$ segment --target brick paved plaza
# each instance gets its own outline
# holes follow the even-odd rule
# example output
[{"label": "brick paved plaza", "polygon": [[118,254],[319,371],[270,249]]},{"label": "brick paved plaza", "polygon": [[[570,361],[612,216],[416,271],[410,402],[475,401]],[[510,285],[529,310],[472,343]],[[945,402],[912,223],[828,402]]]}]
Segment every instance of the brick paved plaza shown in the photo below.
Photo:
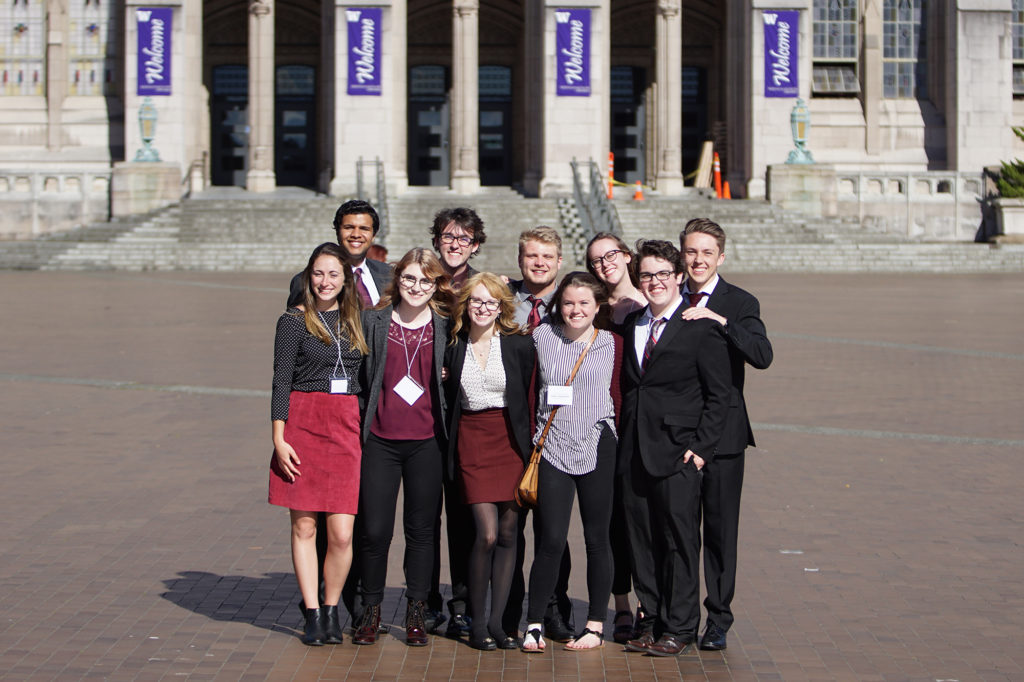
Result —
[{"label": "brick paved plaza", "polygon": [[[1024,680],[1024,275],[743,275],[733,279],[759,296],[776,357],[768,372],[749,372],[747,394],[759,444],[747,457],[735,624],[726,652],[695,652],[671,660],[626,653],[610,642],[599,652],[482,652],[437,636],[427,648],[406,648],[399,627],[375,647],[304,647],[298,640],[297,590],[290,565],[287,512],[265,504],[270,452],[269,402],[274,324],[284,301],[289,274],[137,273],[0,272],[0,425],[3,471],[0,493],[0,675],[3,680],[131,680],[500,679],[917,680]],[[401,534],[392,546],[386,603],[390,623],[401,623]],[[586,598],[582,557],[570,586],[574,599]],[[581,557],[582,533],[577,521],[570,542]]]}]

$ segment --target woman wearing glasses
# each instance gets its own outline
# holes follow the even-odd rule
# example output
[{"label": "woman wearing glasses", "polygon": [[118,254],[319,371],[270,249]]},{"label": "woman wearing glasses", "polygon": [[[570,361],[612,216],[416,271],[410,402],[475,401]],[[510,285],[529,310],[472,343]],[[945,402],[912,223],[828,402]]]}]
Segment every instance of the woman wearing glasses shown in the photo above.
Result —
[{"label": "woman wearing glasses", "polygon": [[607,308],[598,319],[606,318],[611,324],[612,328],[618,330],[631,312],[641,309],[646,305],[646,301],[637,287],[634,271],[634,260],[632,252],[621,238],[609,232],[600,232],[591,239],[586,248],[588,271],[605,285],[608,295]]},{"label": "woman wearing glasses", "polygon": [[[290,508],[292,560],[303,601],[305,620],[303,643],[313,646],[342,642],[337,606],[352,560],[352,537],[360,486],[359,389],[358,373],[367,349],[360,327],[359,300],[345,252],[335,243],[324,243],[314,250],[302,275],[302,302],[281,315],[277,323],[272,400],[272,435],[274,447],[269,484],[269,503]],[[318,596],[317,513],[326,512],[327,551],[324,563],[324,605],[321,609]]]},{"label": "woman wearing glasses", "polygon": [[452,298],[448,278],[436,256],[428,249],[416,248],[406,253],[396,266],[395,276],[376,309],[362,311],[363,330],[370,352],[363,368],[366,401],[363,425],[362,485],[359,504],[361,563],[364,612],[352,641],[357,644],[374,644],[377,638],[399,487],[404,484],[405,573],[408,601],[406,616],[407,645],[422,646],[428,644],[423,611],[430,588],[434,553],[434,527],[442,486],[442,464],[439,439],[444,440],[445,397],[441,385],[442,361],[448,330],[447,314]]},{"label": "woman wearing glasses", "polygon": [[[634,255],[621,238],[611,233],[601,231],[591,239],[586,250],[588,271],[604,284],[608,295],[608,302],[600,309],[597,326],[604,326],[621,334],[624,321],[629,314],[644,307],[648,303],[636,286]],[[615,608],[613,627],[613,640],[623,644],[635,636],[636,628],[643,617],[642,605],[638,605],[635,618],[629,600],[629,594],[632,588],[630,549],[625,527],[625,518],[622,500],[622,492],[617,478],[614,493],[610,539],[614,566],[612,589]]]},{"label": "woman wearing glasses", "polygon": [[544,613],[556,584],[559,564],[568,532],[574,500],[577,496],[586,547],[589,612],[585,628],[564,648],[577,651],[603,647],[603,624],[612,583],[612,560],[609,542],[609,532],[617,443],[614,423],[619,399],[618,380],[621,364],[621,338],[609,331],[595,329],[594,322],[599,307],[605,300],[605,287],[587,272],[572,272],[564,278],[554,296],[550,320],[536,327],[532,335],[537,350],[540,392],[534,441],[539,441],[549,420],[550,425],[543,443],[538,479],[539,543],[530,575],[527,631],[521,648],[526,653],[542,652],[546,645],[541,628]]},{"label": "woman wearing glasses", "polygon": [[[450,477],[457,471],[464,499],[470,506],[476,529],[475,540],[470,554],[468,580],[472,626],[469,645],[479,650],[516,649],[516,638],[503,631],[501,623],[515,568],[519,508],[514,500],[514,490],[531,453],[530,413],[528,394],[535,363],[534,343],[515,321],[515,299],[501,279],[492,273],[479,273],[468,279],[459,296],[453,317],[452,340],[446,355],[450,412],[448,467]],[[486,618],[488,585],[491,589],[490,619]]]}]

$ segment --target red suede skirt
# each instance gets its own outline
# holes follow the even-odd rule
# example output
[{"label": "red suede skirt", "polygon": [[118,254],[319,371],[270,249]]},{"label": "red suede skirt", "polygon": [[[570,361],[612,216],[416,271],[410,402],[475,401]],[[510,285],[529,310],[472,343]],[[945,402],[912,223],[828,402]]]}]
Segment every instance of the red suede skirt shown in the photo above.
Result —
[{"label": "red suede skirt", "polygon": [[290,394],[289,417],[285,425],[284,440],[293,447],[300,462],[298,466],[300,475],[290,483],[279,467],[275,455],[271,456],[268,503],[302,511],[356,514],[358,506],[361,462],[360,419],[357,397],[353,395],[309,393],[294,391]]},{"label": "red suede skirt", "polygon": [[514,500],[514,491],[524,470],[523,460],[513,445],[513,438],[508,422],[507,409],[490,409],[477,412],[462,411],[458,427],[458,451],[459,477],[466,504],[488,502],[495,503]]}]

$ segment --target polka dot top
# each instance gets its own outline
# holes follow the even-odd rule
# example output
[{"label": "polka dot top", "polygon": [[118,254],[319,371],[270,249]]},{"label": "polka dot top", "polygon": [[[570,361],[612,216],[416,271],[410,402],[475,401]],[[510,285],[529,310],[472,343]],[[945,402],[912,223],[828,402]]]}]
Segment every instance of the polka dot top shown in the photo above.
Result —
[{"label": "polka dot top", "polygon": [[[278,320],[275,341],[274,370],[271,416],[272,420],[287,420],[291,391],[329,393],[331,377],[338,360],[338,345],[334,343],[327,345],[307,331],[302,312],[295,308],[289,308]],[[348,394],[360,393],[359,372],[363,358],[359,351],[351,348],[347,335],[341,333],[341,360],[335,378],[348,378]],[[336,330],[340,311],[335,310],[321,313],[329,329]]]}]

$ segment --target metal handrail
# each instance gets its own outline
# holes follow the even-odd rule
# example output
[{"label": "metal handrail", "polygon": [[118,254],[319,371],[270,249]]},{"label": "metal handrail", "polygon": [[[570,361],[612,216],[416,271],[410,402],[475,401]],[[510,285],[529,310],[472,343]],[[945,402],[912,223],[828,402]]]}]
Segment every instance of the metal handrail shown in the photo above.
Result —
[{"label": "metal handrail", "polygon": [[[605,186],[597,163],[592,160],[580,162],[574,158],[570,163],[573,177],[573,195],[587,241],[599,232],[609,232],[622,236],[622,229],[617,212],[605,193]],[[584,189],[579,166],[588,167],[588,187]]]},{"label": "metal handrail", "polygon": [[[388,235],[390,222],[386,188],[384,163],[378,157],[371,161],[367,161],[360,157],[356,162],[356,188],[357,198],[374,204],[377,211],[380,223],[380,228],[374,240],[381,244],[386,246],[386,239]],[[364,165],[375,165],[374,181],[376,186],[372,200],[366,190],[364,175]]]}]

